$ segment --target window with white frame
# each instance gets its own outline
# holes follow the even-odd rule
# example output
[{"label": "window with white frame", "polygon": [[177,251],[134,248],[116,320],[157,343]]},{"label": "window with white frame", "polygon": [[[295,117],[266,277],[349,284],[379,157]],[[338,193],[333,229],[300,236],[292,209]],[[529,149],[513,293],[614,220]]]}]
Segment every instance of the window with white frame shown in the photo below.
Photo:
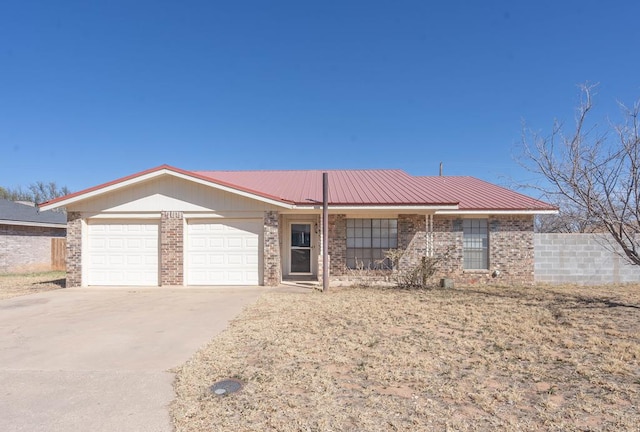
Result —
[{"label": "window with white frame", "polygon": [[398,238],[397,219],[347,219],[347,247],[346,254],[347,267],[353,269],[361,268],[376,269],[390,269],[392,265],[391,261],[385,257],[385,252],[398,247]]},{"label": "window with white frame", "polygon": [[488,269],[488,226],[487,219],[463,219],[463,255],[464,269]]}]

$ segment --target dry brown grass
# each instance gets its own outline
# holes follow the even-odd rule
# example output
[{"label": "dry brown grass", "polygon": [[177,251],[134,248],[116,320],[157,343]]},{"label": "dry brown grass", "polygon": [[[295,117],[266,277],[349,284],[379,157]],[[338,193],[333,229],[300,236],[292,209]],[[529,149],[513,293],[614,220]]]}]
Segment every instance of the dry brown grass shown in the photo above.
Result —
[{"label": "dry brown grass", "polygon": [[65,286],[65,272],[56,272],[29,273],[17,274],[0,274],[0,299],[5,299],[30,294],[62,288]]},{"label": "dry brown grass", "polygon": [[[267,293],[235,321],[230,328],[178,370],[172,414],[177,431],[337,431],[478,430],[639,431],[640,419],[640,286],[631,287],[571,288],[478,287],[450,290],[409,291],[375,288],[345,288],[325,294]],[[212,395],[208,387],[222,378],[237,378],[246,384],[241,392],[221,397]]]}]

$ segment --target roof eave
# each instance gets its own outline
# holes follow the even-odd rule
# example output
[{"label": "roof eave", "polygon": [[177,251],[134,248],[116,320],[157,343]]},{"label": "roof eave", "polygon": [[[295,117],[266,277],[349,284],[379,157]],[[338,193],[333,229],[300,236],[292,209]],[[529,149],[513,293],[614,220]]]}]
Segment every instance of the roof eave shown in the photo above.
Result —
[{"label": "roof eave", "polygon": [[247,190],[190,172],[166,165],[158,167],[91,188],[55,199],[38,205],[40,211],[45,211],[68,206],[74,203],[88,199],[142,182],[165,175],[170,175],[207,186],[253,199],[277,206],[289,209],[294,208],[294,204],[277,198]]},{"label": "roof eave", "polygon": [[67,226],[66,222],[64,223],[40,222],[26,221],[4,220],[0,220],[0,225],[26,226],[40,227],[53,228],[66,228]]},{"label": "roof eave", "polygon": [[[410,204],[333,204],[329,203],[328,207],[330,211],[343,210],[353,210],[390,211],[394,210],[403,211],[409,210],[416,211],[420,210],[423,211],[454,211],[459,208],[457,204],[422,204],[418,205]],[[320,209],[322,208],[322,204],[317,204],[315,205],[297,205],[295,209],[303,210]]]},{"label": "roof eave", "polygon": [[554,214],[558,214],[558,209],[460,209],[458,210],[446,210],[436,211],[436,214],[441,215],[496,215],[494,214],[503,215],[533,215]]}]

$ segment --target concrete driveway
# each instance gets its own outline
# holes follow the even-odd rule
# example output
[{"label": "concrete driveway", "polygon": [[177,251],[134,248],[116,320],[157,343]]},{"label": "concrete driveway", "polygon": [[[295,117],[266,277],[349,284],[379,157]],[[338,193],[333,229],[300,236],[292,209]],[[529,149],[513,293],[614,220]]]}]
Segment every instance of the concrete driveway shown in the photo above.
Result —
[{"label": "concrete driveway", "polygon": [[197,288],[83,288],[65,289],[0,301],[0,431],[110,431],[172,431],[167,407],[174,398],[172,385],[174,376],[169,370],[183,363],[224,328],[242,309],[268,290],[263,287]]}]

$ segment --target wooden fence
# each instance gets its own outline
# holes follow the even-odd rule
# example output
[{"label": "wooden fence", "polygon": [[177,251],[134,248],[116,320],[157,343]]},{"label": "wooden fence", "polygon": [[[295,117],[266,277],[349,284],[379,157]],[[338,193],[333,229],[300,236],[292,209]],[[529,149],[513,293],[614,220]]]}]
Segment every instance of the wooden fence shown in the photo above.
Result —
[{"label": "wooden fence", "polygon": [[51,238],[51,258],[52,270],[59,271],[66,271],[66,238]]}]

